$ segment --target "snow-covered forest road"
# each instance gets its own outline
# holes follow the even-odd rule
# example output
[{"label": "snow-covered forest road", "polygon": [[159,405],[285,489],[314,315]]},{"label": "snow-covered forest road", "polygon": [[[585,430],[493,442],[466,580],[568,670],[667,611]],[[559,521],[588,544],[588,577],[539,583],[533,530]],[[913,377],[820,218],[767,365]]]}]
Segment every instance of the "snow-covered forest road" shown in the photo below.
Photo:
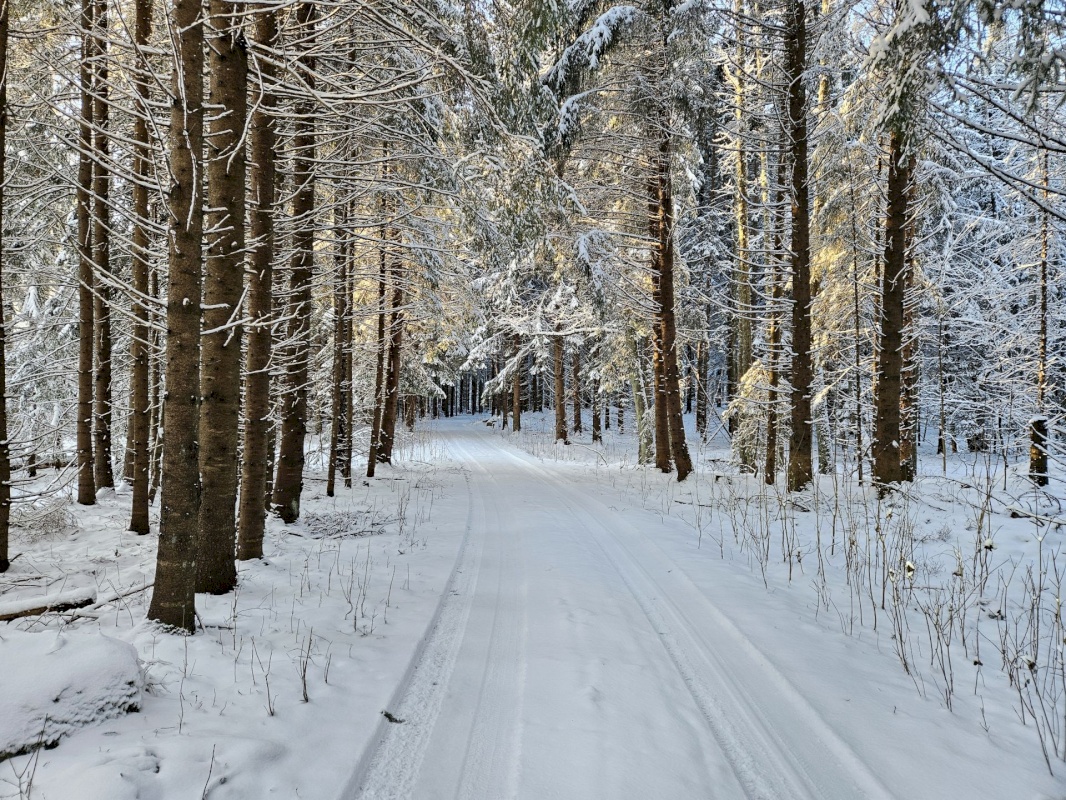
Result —
[{"label": "snow-covered forest road", "polygon": [[346,798],[740,798],[844,798],[892,796],[849,745],[688,576],[674,554],[656,544],[655,516],[622,512],[602,501],[570,471],[561,478],[478,425],[443,430],[451,456],[468,468],[470,508],[465,540],[449,590],[418,665],[392,714],[404,722],[388,725],[378,748],[367,756],[346,792]]}]

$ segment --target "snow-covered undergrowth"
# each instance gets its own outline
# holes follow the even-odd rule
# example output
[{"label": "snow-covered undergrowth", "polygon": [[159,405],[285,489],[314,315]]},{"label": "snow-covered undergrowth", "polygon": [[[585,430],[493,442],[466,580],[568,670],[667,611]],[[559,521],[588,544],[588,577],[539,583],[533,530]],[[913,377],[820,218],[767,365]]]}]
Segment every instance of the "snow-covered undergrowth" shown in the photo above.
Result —
[{"label": "snow-covered undergrowth", "polygon": [[[468,504],[465,480],[430,439],[416,435],[405,442],[396,469],[382,467],[372,482],[356,476],[351,487],[328,499],[312,453],[302,520],[294,526],[269,521],[264,561],[240,564],[239,589],[226,596],[198,595],[198,635],[186,637],[164,633],[144,621],[153,573],[156,535],[141,537],[125,532],[129,507],[127,489],[104,493],[94,508],[45,509],[56,527],[17,530],[12,568],[0,578],[0,606],[13,609],[58,596],[96,598],[82,607],[19,618],[0,626],[0,672],[5,696],[14,673],[30,702],[19,716],[0,704],[0,742],[29,739],[28,746],[52,742],[57,719],[45,724],[32,708],[34,696],[61,695],[90,700],[64,729],[60,746],[0,761],[0,796],[43,800],[202,797],[215,799],[260,797],[315,798],[335,796],[354,769],[355,761],[388,723],[384,716],[436,612],[462,537]],[[137,703],[121,693],[132,678],[124,671],[80,654],[119,648],[140,658]],[[68,642],[56,651],[57,634]]]},{"label": "snow-covered undergrowth", "polygon": [[1001,457],[987,454],[951,455],[944,470],[939,455],[923,452],[919,480],[885,497],[854,479],[852,465],[818,477],[810,489],[794,495],[734,468],[724,435],[704,444],[690,431],[698,472],[682,485],[648,467],[637,467],[633,434],[605,430],[603,442],[593,444],[588,429],[568,446],[553,442],[551,417],[527,414],[520,434],[504,433],[509,442],[542,459],[583,464],[622,500],[687,522],[693,547],[739,565],[771,595],[789,597],[789,611],[813,617],[818,625],[873,644],[881,659],[894,660],[917,692],[1000,744],[1010,740],[1055,774],[1066,773],[1066,637],[1061,605],[1066,582],[1066,559],[1062,554],[1066,474],[1053,471],[1049,491],[1036,491],[1025,475],[1026,463],[1004,467]]}]

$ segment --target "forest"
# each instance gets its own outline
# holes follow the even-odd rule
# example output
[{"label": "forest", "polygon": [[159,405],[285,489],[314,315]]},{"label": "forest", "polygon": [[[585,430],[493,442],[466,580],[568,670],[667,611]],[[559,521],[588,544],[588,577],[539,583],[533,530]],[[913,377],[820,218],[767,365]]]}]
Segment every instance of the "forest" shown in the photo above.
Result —
[{"label": "forest", "polygon": [[[684,519],[723,556],[728,544],[764,587],[783,563],[787,585],[815,582],[810,602],[852,634],[855,625],[887,626],[882,645],[915,689],[953,711],[956,663],[983,665],[977,638],[1000,654],[1004,707],[1037,742],[1037,767],[1057,775],[1066,756],[1066,623],[1059,608],[1065,467],[1055,444],[1066,418],[1066,5],[1054,0],[6,0],[0,5],[0,618],[23,635],[114,620],[176,654],[204,632],[257,675],[237,640],[238,597],[285,551],[286,592],[320,591],[347,576],[343,616],[354,633],[370,638],[379,620],[365,612],[372,575],[392,569],[382,607],[387,622],[403,573],[398,556],[433,550],[418,529],[464,519],[450,504],[499,456],[455,438],[456,425],[478,428],[573,477],[621,467],[635,503]],[[309,671],[331,669],[310,622],[289,631],[306,704]],[[337,543],[337,565],[313,579],[293,537]],[[924,558],[915,520],[964,532],[966,541]],[[786,785],[746,785],[744,796],[797,796]],[[386,530],[390,559],[356,539]],[[0,762],[37,749],[0,738]],[[967,633],[968,619],[1004,622],[1000,633]]]}]

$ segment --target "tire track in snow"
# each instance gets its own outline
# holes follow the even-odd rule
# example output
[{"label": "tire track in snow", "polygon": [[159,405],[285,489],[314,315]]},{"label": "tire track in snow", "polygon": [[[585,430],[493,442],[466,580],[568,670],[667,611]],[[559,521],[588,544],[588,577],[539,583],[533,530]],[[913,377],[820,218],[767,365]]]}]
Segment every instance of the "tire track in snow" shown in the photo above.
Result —
[{"label": "tire track in snow", "polygon": [[[510,451],[497,442],[497,447],[557,488],[574,517],[582,519],[608,562],[615,568],[657,634],[748,796],[768,800],[783,798],[869,798],[888,799],[892,794],[798,691],[689,579],[657,544],[658,556],[651,552],[646,537],[617,512],[595,498],[575,491],[571,485],[534,463],[527,455]],[[684,593],[684,605],[669,597],[647,569],[648,561],[669,562],[675,592]],[[642,552],[638,558],[617,532],[626,531],[631,542],[641,545]]]},{"label": "tire track in snow", "polygon": [[[525,674],[525,653],[526,625],[525,588],[520,525],[504,526],[499,501],[501,488],[492,473],[472,457],[471,462],[492,482],[492,489],[478,487],[486,524],[500,524],[507,532],[498,533],[491,542],[499,548],[494,580],[482,587],[481,578],[488,578],[488,570],[482,571],[478,584],[479,595],[482,589],[494,596],[491,611],[490,635],[483,663],[483,672],[474,711],[474,723],[462,767],[456,798],[509,798],[517,796],[521,746],[521,724]],[[518,591],[508,590],[517,585]]]},{"label": "tire track in snow", "polygon": [[[496,481],[471,452],[454,440],[449,443],[465,465],[483,475],[474,482],[466,473],[469,509],[463,545],[437,615],[409,677],[399,688],[389,709],[404,722],[396,725],[382,721],[378,745],[369,751],[341,797],[345,800],[376,800],[380,798],[505,798],[517,795],[520,758],[522,691],[524,682],[525,602],[520,543],[515,536],[488,535],[488,525],[502,520],[495,492],[486,492],[483,478]],[[476,663],[477,687],[454,686],[472,672],[467,668],[457,677],[456,664],[462,659]],[[467,641],[466,630],[474,622],[491,633],[485,642]],[[460,701],[472,694],[478,698],[472,706]],[[437,727],[443,711],[448,724]],[[520,592],[505,591],[517,583]]]},{"label": "tire track in snow", "polygon": [[404,680],[393,695],[389,710],[405,722],[396,725],[381,718],[374,744],[368,748],[341,796],[341,800],[369,800],[411,798],[426,748],[443,703],[447,678],[452,672],[462,641],[471,606],[484,544],[484,526],[475,532],[473,492],[468,474],[464,474],[468,496],[468,513],[464,536],[456,562],[435,616]]}]

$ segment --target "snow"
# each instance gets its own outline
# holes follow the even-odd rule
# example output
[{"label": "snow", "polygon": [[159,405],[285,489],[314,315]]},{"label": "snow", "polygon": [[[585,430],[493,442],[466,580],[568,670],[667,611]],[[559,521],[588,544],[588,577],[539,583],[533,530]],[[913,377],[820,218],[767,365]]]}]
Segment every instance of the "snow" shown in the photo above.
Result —
[{"label": "snow", "polygon": [[40,746],[54,746],[63,738],[82,728],[137,710],[141,703],[141,671],[136,650],[130,645],[98,633],[28,633],[15,630],[0,633],[0,663],[3,667],[3,689],[0,693],[0,759],[28,751]]},{"label": "snow", "polygon": [[[721,442],[693,443],[698,473],[685,484],[633,464],[633,438],[608,431],[602,445],[578,435],[570,448],[552,443],[550,417],[525,413],[522,433],[501,432],[470,416],[438,421],[406,442],[398,464],[327,499],[313,470],[300,524],[269,523],[266,560],[240,565],[239,591],[223,597],[197,596],[202,629],[192,638],[168,635],[143,622],[155,538],[121,533],[129,498],[121,492],[78,514],[77,530],[15,543],[19,557],[0,583],[0,601],[47,592],[43,577],[67,566],[66,585],[98,589],[93,608],[13,623],[1,631],[0,665],[28,683],[37,670],[31,653],[50,648],[60,627],[67,642],[110,642],[138,655],[146,678],[140,713],[104,720],[66,738],[53,750],[10,760],[14,771],[34,767],[34,796],[44,798],[392,798],[714,798],[1062,797],[1066,782],[1048,774],[1034,722],[1020,723],[1019,697],[997,659],[1013,589],[995,582],[1003,567],[1018,574],[1059,534],[1031,518],[1011,517],[999,496],[978,520],[982,466],[953,459],[953,475],[922,477],[912,494],[885,504],[829,475],[808,493],[791,497],[731,471]],[[937,652],[937,637],[925,634],[938,580],[950,581],[958,554],[988,559],[989,591],[968,598],[967,629]],[[880,531],[891,549],[904,525],[913,525],[915,544],[877,566],[895,572],[884,611],[864,583],[848,587],[862,548]],[[1007,475],[1013,504],[1049,518],[1051,512],[1017,491],[1021,477]],[[76,680],[81,658],[63,661],[62,681]],[[1049,661],[1046,650],[1019,649],[1018,657]],[[108,667],[88,684],[110,686]],[[18,796],[0,782],[0,797]]]},{"label": "snow", "polygon": [[600,60],[612,45],[617,34],[632,24],[639,12],[635,6],[619,5],[609,9],[597,18],[593,24],[567,47],[557,62],[544,77],[544,84],[557,93],[575,80],[576,74],[586,69],[593,71],[598,69]]},{"label": "snow", "polygon": [[39,608],[52,608],[63,606],[88,605],[96,600],[96,592],[91,588],[85,587],[52,595],[37,597],[31,596],[8,602],[0,603],[0,617],[20,615],[31,610]]}]

